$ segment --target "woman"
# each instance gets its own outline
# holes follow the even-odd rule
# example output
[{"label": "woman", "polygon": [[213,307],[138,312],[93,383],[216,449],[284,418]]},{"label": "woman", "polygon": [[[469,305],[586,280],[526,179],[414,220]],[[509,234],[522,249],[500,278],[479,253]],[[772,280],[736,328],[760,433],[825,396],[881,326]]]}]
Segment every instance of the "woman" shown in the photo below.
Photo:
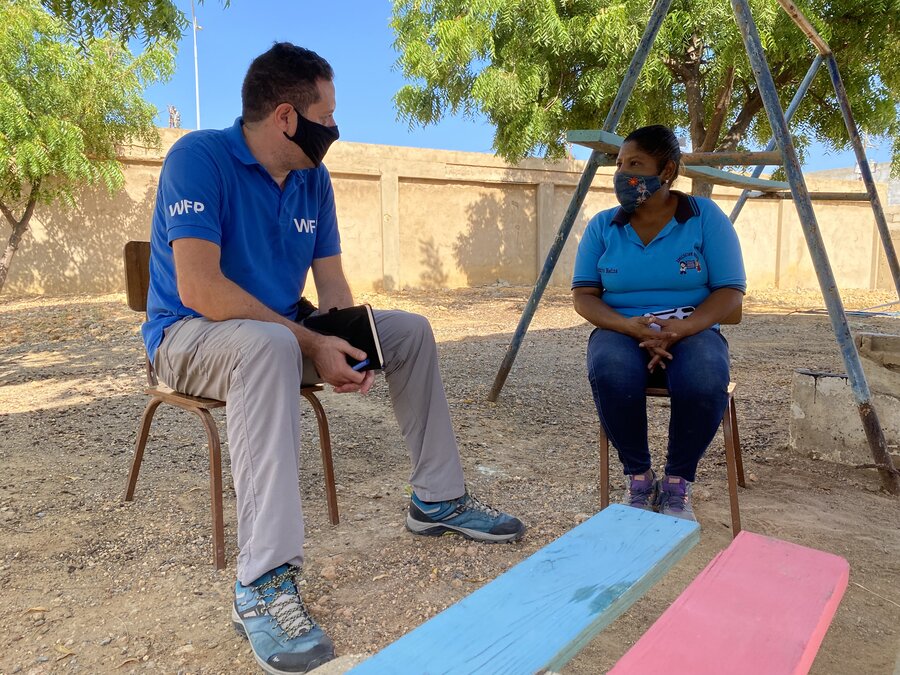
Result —
[{"label": "woman", "polygon": [[[624,141],[617,158],[614,186],[621,207],[601,212],[590,220],[578,249],[572,286],[575,311],[596,327],[590,337],[587,352],[588,374],[600,420],[623,465],[627,488],[626,504],[695,521],[690,498],[697,464],[716,433],[726,407],[729,378],[728,346],[717,325],[740,306],[747,285],[739,242],[731,222],[711,199],[689,196],[669,188],[678,174],[681,152],[672,130],[658,124],[633,131]],[[661,481],[652,469],[648,444],[645,388],[649,385],[667,386],[672,399],[667,461]]]}]

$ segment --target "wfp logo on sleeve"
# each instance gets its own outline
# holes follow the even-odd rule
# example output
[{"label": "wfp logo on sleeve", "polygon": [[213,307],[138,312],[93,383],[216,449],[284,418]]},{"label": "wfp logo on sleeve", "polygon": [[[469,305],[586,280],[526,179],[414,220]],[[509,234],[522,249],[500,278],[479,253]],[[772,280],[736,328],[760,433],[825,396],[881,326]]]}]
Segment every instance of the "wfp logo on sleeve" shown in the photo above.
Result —
[{"label": "wfp logo on sleeve", "polygon": [[182,215],[190,212],[199,213],[203,212],[206,209],[204,203],[187,199],[183,199],[172,204],[167,205],[167,207],[171,217],[178,215]]},{"label": "wfp logo on sleeve", "polygon": [[295,218],[293,220],[298,233],[302,233],[315,234],[317,221],[315,219]]}]

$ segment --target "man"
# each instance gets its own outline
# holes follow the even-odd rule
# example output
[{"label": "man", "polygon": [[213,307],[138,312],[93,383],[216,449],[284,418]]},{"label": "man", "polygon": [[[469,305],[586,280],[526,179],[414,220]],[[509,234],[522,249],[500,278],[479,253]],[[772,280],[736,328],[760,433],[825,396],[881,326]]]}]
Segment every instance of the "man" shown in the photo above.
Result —
[{"label": "man", "polygon": [[[343,270],[331,180],[321,161],[337,134],[332,68],[317,54],[288,43],[278,43],[251,63],[242,87],[242,115],[229,130],[192,132],[174,144],[163,165],[152,226],[151,282],[143,338],[160,379],[182,393],[227,400],[227,427],[237,503],[239,553],[232,619],[237,630],[249,638],[256,660],[269,673],[303,673],[334,657],[333,644],[307,612],[298,590],[304,532],[298,480],[299,402],[304,356],[335,392],[369,392],[375,374],[351,370],[346,358],[363,359],[365,354],[339,338],[312,333],[296,321],[306,273],[311,268],[322,308],[350,306],[354,303]],[[472,539],[494,542],[517,540],[525,532],[521,521],[484,505],[467,494],[438,366],[435,340],[426,318],[400,311],[375,312],[391,400],[412,460],[412,494],[406,526],[414,533],[430,536],[454,531]]]}]

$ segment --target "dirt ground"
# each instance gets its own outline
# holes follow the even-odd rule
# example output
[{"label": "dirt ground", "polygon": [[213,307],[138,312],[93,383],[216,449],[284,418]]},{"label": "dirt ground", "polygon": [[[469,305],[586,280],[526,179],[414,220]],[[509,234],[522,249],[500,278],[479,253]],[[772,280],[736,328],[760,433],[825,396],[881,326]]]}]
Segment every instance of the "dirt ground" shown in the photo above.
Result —
[{"label": "dirt ground", "polygon": [[[232,631],[229,614],[236,557],[234,491],[226,479],[225,508],[228,568],[218,573],[212,567],[207,456],[202,428],[194,417],[165,405],[156,416],[134,503],[120,501],[142,406],[143,354],[138,332],[141,317],[126,308],[123,296],[0,299],[0,673],[258,673],[247,644]],[[323,394],[331,425],[342,522],[335,528],[328,523],[312,413],[305,404],[301,478],[307,527],[304,597],[341,654],[373,653],[598,511],[596,419],[585,374],[584,351],[590,328],[573,313],[567,292],[547,292],[498,403],[485,400],[530,289],[499,285],[475,290],[360,296],[377,307],[409,309],[429,316],[440,344],[442,369],[470,489],[487,501],[519,515],[530,528],[521,543],[479,546],[454,537],[416,538],[404,530],[408,462],[382,380],[369,396]],[[876,473],[795,456],[787,447],[791,373],[796,368],[843,370],[827,316],[792,311],[823,306],[819,295],[761,292],[749,295],[742,324],[728,327],[748,488],[740,494],[744,528],[843,555],[851,564],[851,582],[811,672],[885,675],[894,672],[900,636],[900,502],[880,491]],[[695,506],[702,528],[701,541],[667,576],[568,665],[565,673],[592,674],[606,671],[731,538],[721,432],[700,467]],[[665,441],[666,404],[651,402],[651,430],[658,459]],[[898,333],[897,318],[851,318],[853,329]],[[886,293],[845,293],[847,307],[865,308],[896,299]]]}]

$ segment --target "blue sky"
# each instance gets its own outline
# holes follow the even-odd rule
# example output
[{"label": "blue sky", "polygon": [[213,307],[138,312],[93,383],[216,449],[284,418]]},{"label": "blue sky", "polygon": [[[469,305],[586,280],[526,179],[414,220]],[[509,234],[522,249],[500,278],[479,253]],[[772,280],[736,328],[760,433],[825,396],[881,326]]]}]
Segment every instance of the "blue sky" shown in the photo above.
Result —
[{"label": "blue sky", "polygon": [[[201,29],[197,35],[200,90],[201,126],[208,129],[228,127],[240,113],[240,88],[243,76],[252,58],[270,47],[275,40],[287,40],[317,51],[331,63],[336,73],[337,106],[336,117],[343,140],[360,142],[492,153],[493,128],[485,121],[448,116],[436,126],[410,128],[397,118],[391,97],[406,83],[394,66],[397,56],[392,47],[393,35],[389,25],[392,4],[387,0],[334,0],[324,3],[305,0],[234,0],[226,10],[218,0],[208,0],[196,8]],[[196,128],[192,34],[189,29],[179,46],[176,73],[170,82],[148,88],[147,97],[159,109],[158,125],[168,126],[167,105],[172,104],[180,110],[182,127]],[[829,153],[817,146],[809,152],[807,171],[855,165],[853,153]],[[890,143],[882,142],[880,148],[869,148],[870,162],[890,161]],[[190,0],[176,0],[180,8],[190,16]],[[588,152],[576,152],[576,156],[586,159]],[[598,111],[598,122],[606,111]]]}]

